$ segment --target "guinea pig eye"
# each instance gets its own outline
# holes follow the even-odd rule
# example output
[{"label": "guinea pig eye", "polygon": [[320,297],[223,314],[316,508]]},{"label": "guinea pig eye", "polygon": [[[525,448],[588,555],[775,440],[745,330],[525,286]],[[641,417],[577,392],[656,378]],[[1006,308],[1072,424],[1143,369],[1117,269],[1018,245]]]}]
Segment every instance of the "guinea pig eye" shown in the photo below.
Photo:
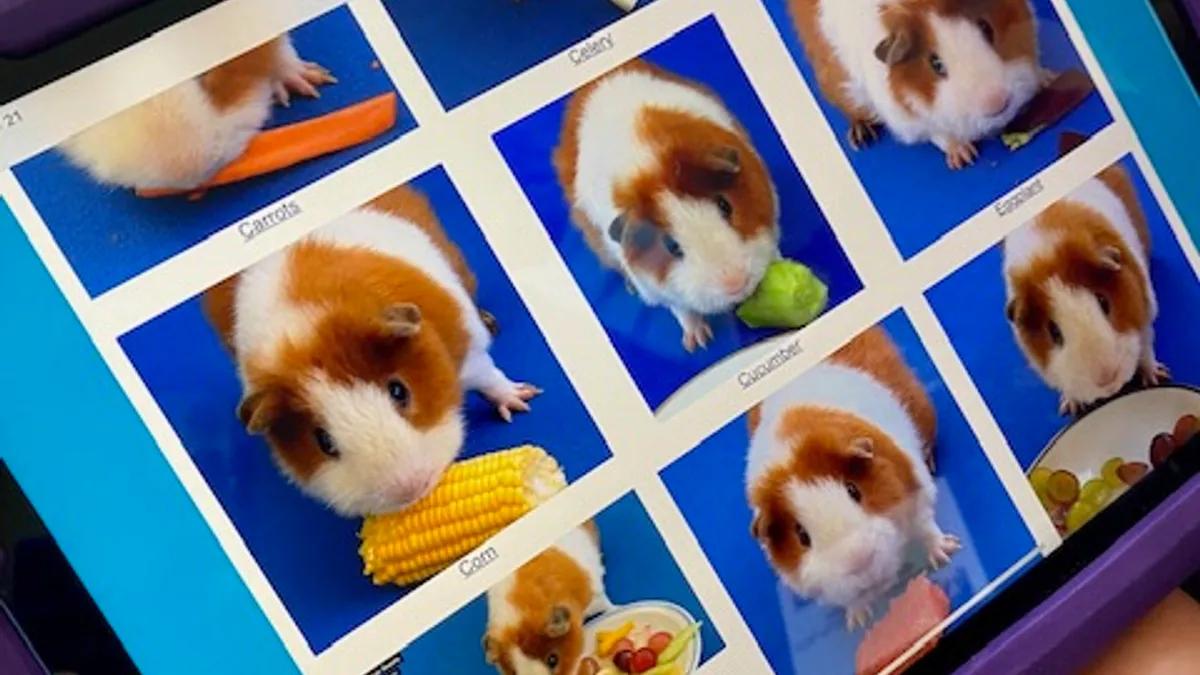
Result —
[{"label": "guinea pig eye", "polygon": [[811,538],[808,532],[801,524],[797,523],[795,527],[795,533],[801,545],[806,548],[811,548]]},{"label": "guinea pig eye", "polygon": [[934,73],[943,78],[947,76],[947,72],[944,64],[937,53],[930,54],[928,62],[930,67]]},{"label": "guinea pig eye", "polygon": [[330,434],[323,428],[318,427],[313,430],[315,440],[320,450],[327,455],[335,458],[340,456],[340,451],[335,447],[334,442]]},{"label": "guinea pig eye", "polygon": [[670,235],[664,233],[662,236],[662,244],[666,251],[673,257],[677,259],[682,259],[684,255],[683,251],[677,240]]},{"label": "guinea pig eye", "polygon": [[995,36],[993,26],[985,19],[980,19],[977,23],[979,28],[986,40],[990,43],[994,41]]},{"label": "guinea pig eye", "polygon": [[546,666],[552,670],[558,666],[559,662],[559,656],[555,653],[551,653],[546,657],[545,662]]},{"label": "guinea pig eye", "polygon": [[388,392],[390,397],[399,405],[403,407],[408,405],[410,398],[410,392],[403,382],[397,380],[393,380],[388,383]]},{"label": "guinea pig eye", "polygon": [[733,214],[733,206],[724,195],[718,195],[715,200],[715,202],[724,219],[729,220]]},{"label": "guinea pig eye", "polygon": [[1106,316],[1110,314],[1111,310],[1110,300],[1103,294],[1097,293],[1096,296],[1099,306],[1102,311]]},{"label": "guinea pig eye", "polygon": [[847,482],[845,486],[849,495],[856,503],[860,503],[862,499],[862,495],[858,486],[852,482]]},{"label": "guinea pig eye", "polygon": [[1050,338],[1056,346],[1061,346],[1063,343],[1063,335],[1057,323],[1053,321],[1050,321],[1047,326],[1047,330]]}]

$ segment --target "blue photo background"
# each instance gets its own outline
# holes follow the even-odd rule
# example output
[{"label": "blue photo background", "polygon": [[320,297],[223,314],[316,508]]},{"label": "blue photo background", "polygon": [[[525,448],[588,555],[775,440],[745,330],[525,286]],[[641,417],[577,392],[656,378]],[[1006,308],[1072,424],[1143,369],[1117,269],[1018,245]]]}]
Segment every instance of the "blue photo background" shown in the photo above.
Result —
[{"label": "blue photo background", "polygon": [[[724,649],[724,643],[664,542],[655,525],[634,493],[629,493],[594,517],[601,535],[601,546],[606,568],[606,587],[613,604],[622,605],[645,600],[659,600],[673,603],[685,609],[703,624],[701,631],[702,664]],[[487,596],[481,596],[414,641],[403,653],[402,671],[411,675],[495,675],[496,669],[486,663],[480,643],[487,627]]]},{"label": "blue photo background", "polygon": [[[381,147],[416,126],[404,103],[398,100],[397,123],[390,131],[368,142],[278,172],[211,190],[199,202],[180,197],[149,199],[137,198],[131,190],[113,189],[96,183],[84,172],[71,165],[53,148],[17,165],[13,171],[89,294],[96,297],[200,242],[234,222]],[[375,55],[350,11],[344,5],[294,29],[291,34],[301,58],[321,63],[339,79],[338,83],[321,87],[319,100],[295,96],[289,109],[276,105],[267,128],[299,122],[396,90],[387,73],[376,62]]]},{"label": "blue photo background", "polygon": [[[567,99],[563,98],[498,134],[495,139],[546,228],[649,406],[656,410],[683,385],[724,358],[778,332],[749,329],[732,314],[710,318],[715,338],[706,348],[690,354],[681,347],[682,330],[668,309],[648,307],[626,289],[620,274],[602,266],[570,219],[569,209],[552,164],[552,155],[559,138]],[[709,17],[644,54],[646,60],[686,78],[702,82],[716,92],[745,127],[770,170],[780,197],[783,255],[807,264],[828,285],[831,308],[863,289],[861,283],[824,216],[801,177],[714,18]]]},{"label": "blue photo background", "polygon": [[[1054,435],[1067,425],[1069,419],[1058,414],[1059,396],[1040,379],[1020,352],[1004,314],[1005,298],[1001,251],[997,245],[929,290],[926,294],[967,369],[1006,436],[1022,468],[1028,469]],[[1200,342],[1200,288],[1197,277],[1133,158],[1128,156],[1120,162],[1130,173],[1149,224],[1152,242],[1151,277],[1161,309],[1155,327],[1157,357],[1172,370],[1172,380],[1200,386],[1200,360],[1195,349]]]},{"label": "blue photo background", "polygon": [[[363,574],[358,553],[358,521],[340,518],[287,483],[275,467],[261,438],[247,436],[233,413],[242,394],[234,366],[203,316],[197,297],[123,336],[119,341],[253,555],[315,652],[319,652],[405,594],[394,587],[375,588]],[[444,171],[438,167],[411,183],[428,196],[451,239],[461,248],[479,281],[479,305],[496,315],[502,329],[491,351],[498,365],[513,379],[528,381],[545,389],[532,403],[532,412],[516,416],[511,424],[504,423],[488,403],[471,393],[466,410],[468,432],[463,458],[528,443],[543,447],[560,461],[569,481],[574,481],[610,457],[607,446]]]},{"label": "blue photo background", "polygon": [[[951,171],[945,164],[944,154],[933,145],[905,146],[898,144],[890,134],[884,133],[881,140],[865,150],[851,151],[846,138],[848,121],[821,95],[787,9],[787,0],[763,0],[845,152],[905,259],[919,253],[955,227],[1057,160],[1056,128],[1070,128],[1089,135],[1111,123],[1113,118],[1097,92],[1057,124],[1036,137],[1030,144],[1012,153],[996,138],[979,143],[980,156],[975,165],[959,171]],[[1040,23],[1039,34],[1044,66],[1058,72],[1070,68],[1085,68],[1050,0],[1031,0]],[[921,206],[933,202],[933,209]]]},{"label": "blue photo background", "polygon": [[[382,0],[444,108],[453,108],[559,53],[579,44],[627,14],[609,0],[456,0],[449,2],[431,3],[420,0]],[[648,5],[655,0],[639,0],[636,10]]]},{"label": "blue photo background", "polygon": [[[783,588],[750,532],[751,512],[745,497],[744,477],[748,432],[744,417],[731,423],[664,471],[663,478],[722,581],[777,674],[811,672],[812,664],[820,664],[820,673],[854,673],[854,655],[864,631],[846,632],[843,611],[807,602]],[[958,608],[1035,548],[1035,543],[907,319],[899,311],[882,322],[929,393],[938,412],[937,474],[935,478],[939,491],[937,518],[944,530],[963,539],[964,549],[954,556],[950,566],[930,575],[950,596],[953,608]]]}]

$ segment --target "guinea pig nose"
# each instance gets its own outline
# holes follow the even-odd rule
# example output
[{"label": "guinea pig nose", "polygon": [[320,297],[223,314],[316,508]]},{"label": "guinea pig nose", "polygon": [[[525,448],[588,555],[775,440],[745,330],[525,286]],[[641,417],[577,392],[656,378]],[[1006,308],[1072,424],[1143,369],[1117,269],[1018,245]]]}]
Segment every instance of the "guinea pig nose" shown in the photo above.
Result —
[{"label": "guinea pig nose", "polygon": [[737,295],[745,291],[749,281],[749,274],[745,271],[740,271],[723,276],[720,281],[721,290],[730,295]]},{"label": "guinea pig nose", "polygon": [[432,486],[433,479],[423,476],[408,476],[393,483],[388,489],[389,499],[397,504],[408,505],[422,498]]},{"label": "guinea pig nose", "polygon": [[1009,93],[1006,89],[997,89],[990,92],[984,97],[983,104],[985,114],[993,117],[1001,115],[1008,109],[1011,102],[1011,97]]},{"label": "guinea pig nose", "polygon": [[848,573],[860,573],[869,569],[874,562],[875,556],[872,550],[864,548],[853,552],[847,559]]}]

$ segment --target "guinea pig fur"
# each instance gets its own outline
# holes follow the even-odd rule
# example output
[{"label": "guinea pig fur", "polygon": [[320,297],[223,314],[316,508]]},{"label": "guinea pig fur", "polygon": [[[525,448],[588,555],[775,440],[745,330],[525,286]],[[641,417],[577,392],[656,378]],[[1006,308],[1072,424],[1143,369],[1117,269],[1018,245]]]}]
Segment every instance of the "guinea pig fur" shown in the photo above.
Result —
[{"label": "guinea pig fur", "polygon": [[211,289],[204,297],[205,312],[236,359],[244,394],[236,412],[249,433],[264,435],[281,470],[302,489],[346,517],[399,510],[426,496],[461,450],[465,434],[461,408],[465,389],[477,390],[509,420],[513,411],[525,411],[537,388],[513,382],[496,366],[488,352],[491,337],[474,302],[475,280],[459,250],[448,239],[424,195],[403,186],[342,217]]},{"label": "guinea pig fur", "polygon": [[750,530],[781,579],[801,597],[845,609],[848,629],[863,625],[871,619],[873,603],[900,582],[899,575],[911,542],[919,544],[934,567],[945,565],[960,546],[958,539],[943,532],[935,520],[936,489],[931,473],[937,414],[925,390],[882,328],[874,327],[858,336],[825,361],[809,370],[755,407],[748,415],[751,435],[746,474],[747,494],[753,517]]},{"label": "guinea pig fur", "polygon": [[682,326],[684,347],[689,351],[706,345],[713,335],[706,316],[726,312],[753,293],[769,265],[779,254],[778,199],[766,166],[737,120],[711,90],[647,63],[636,60],[583,87],[570,100],[554,162],[575,223],[603,264],[620,272],[646,305],[667,307]]},{"label": "guinea pig fur", "polygon": [[285,34],[210,70],[162,92],[91,127],[64,142],[58,148],[70,162],[102,184],[135,189],[190,189],[201,185],[227,163],[238,157],[269,119],[273,102],[288,103],[292,92],[311,97],[318,96],[317,86],[336,81],[326,69],[300,58],[289,36]]},{"label": "guinea pig fur", "polygon": [[855,149],[874,141],[881,123],[903,144],[932,142],[945,153],[948,166],[955,170],[972,163],[979,156],[974,143],[1003,129],[1052,75],[1041,68],[1036,15],[1027,0],[789,0],[790,12],[824,97],[850,121],[849,142]]},{"label": "guinea pig fur", "polygon": [[1061,395],[1060,412],[1074,414],[1086,406],[1115,395],[1137,376],[1147,385],[1155,385],[1169,373],[1156,357],[1153,325],[1159,309],[1149,274],[1150,237],[1145,217],[1129,177],[1120,165],[1113,165],[1085,183],[1010,234],[1003,243],[1007,301],[1005,311],[1020,349],[1039,376]]},{"label": "guinea pig fur", "polygon": [[482,642],[486,660],[504,675],[574,675],[585,646],[583,624],[585,619],[611,609],[604,585],[604,571],[598,530],[592,521],[570,532],[554,546],[541,553],[488,591],[488,628]]}]

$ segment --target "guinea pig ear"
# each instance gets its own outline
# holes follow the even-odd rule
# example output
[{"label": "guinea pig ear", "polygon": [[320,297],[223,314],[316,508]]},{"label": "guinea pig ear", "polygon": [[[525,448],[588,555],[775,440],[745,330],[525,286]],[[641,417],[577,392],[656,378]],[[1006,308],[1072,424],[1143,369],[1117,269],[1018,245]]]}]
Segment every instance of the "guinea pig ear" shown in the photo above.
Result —
[{"label": "guinea pig ear", "polygon": [[953,13],[972,18],[977,18],[985,16],[992,10],[997,3],[996,0],[950,0],[948,9]]},{"label": "guinea pig ear", "polygon": [[896,28],[877,44],[874,52],[877,59],[887,65],[892,66],[904,62],[913,56],[916,50],[916,42],[912,30],[905,26]]},{"label": "guinea pig ear", "polygon": [[420,310],[414,303],[401,303],[387,308],[384,313],[384,324],[388,332],[392,337],[403,338],[412,337],[419,332],[422,318]]},{"label": "guinea pig ear", "polygon": [[749,434],[751,437],[755,435],[761,423],[762,414],[761,403],[751,408],[746,415],[746,420]]},{"label": "guinea pig ear", "polygon": [[676,183],[679,190],[685,194],[702,195],[729,189],[734,185],[741,170],[741,154],[735,147],[722,145],[700,151],[687,149],[677,154],[674,167]]},{"label": "guinea pig ear", "polygon": [[1017,315],[1017,302],[1015,298],[1007,301],[1005,308],[1005,313],[1007,320],[1011,323],[1015,323]]},{"label": "guinea pig ear", "polygon": [[571,614],[570,609],[562,605],[556,605],[552,610],[544,631],[546,636],[552,639],[560,638],[566,635],[570,629],[571,619]]},{"label": "guinea pig ear", "polygon": [[752,537],[757,540],[761,540],[766,535],[767,527],[766,517],[761,510],[755,510],[750,526],[750,533]]},{"label": "guinea pig ear", "polygon": [[872,460],[875,456],[874,443],[872,439],[865,437],[861,437],[853,440],[848,448],[850,457],[861,460]]},{"label": "guinea pig ear", "polygon": [[609,225],[607,232],[608,237],[613,241],[619,243],[621,242],[628,222],[626,214],[618,214]]},{"label": "guinea pig ear", "polygon": [[1111,245],[1101,246],[1099,260],[1100,266],[1104,269],[1113,272],[1118,272],[1122,269],[1123,263],[1123,257],[1119,248]]},{"label": "guinea pig ear", "polygon": [[261,435],[267,433],[281,414],[283,406],[282,400],[277,391],[269,388],[250,392],[244,396],[240,402],[236,412],[239,419],[248,432],[255,435]]},{"label": "guinea pig ear", "polygon": [[715,148],[705,155],[704,160],[704,165],[709,169],[716,172],[734,175],[738,174],[741,170],[740,154],[736,148],[727,146],[721,146]]}]

